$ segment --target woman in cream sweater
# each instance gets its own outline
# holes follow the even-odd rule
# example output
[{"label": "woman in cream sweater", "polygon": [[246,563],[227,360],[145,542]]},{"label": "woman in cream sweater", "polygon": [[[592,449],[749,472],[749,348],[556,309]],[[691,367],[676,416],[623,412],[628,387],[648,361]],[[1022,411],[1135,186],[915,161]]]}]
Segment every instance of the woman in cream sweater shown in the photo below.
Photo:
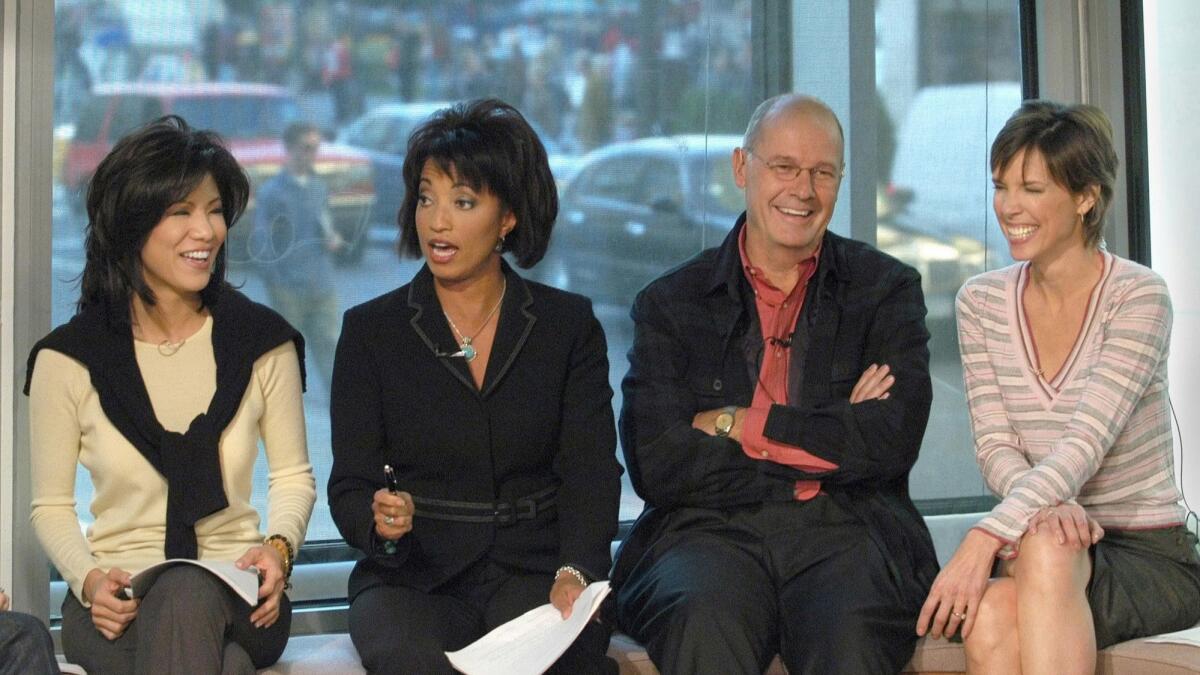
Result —
[{"label": "woman in cream sweater", "polygon": [[[41,544],[72,590],[63,603],[63,645],[67,658],[94,673],[250,673],[277,660],[288,638],[291,609],[284,591],[296,548],[301,544],[315,497],[315,484],[307,454],[301,396],[303,384],[302,337],[276,313],[245,298],[224,281],[226,233],[246,207],[249,187],[245,173],[212,133],[190,129],[179,117],[166,117],[123,138],[97,168],[88,193],[87,257],[77,315],[34,346],[28,369],[33,454],[33,524]],[[173,558],[235,561],[240,568],[255,567],[260,575],[259,604],[251,608],[208,572],[186,564],[169,569],[140,599],[124,597],[132,575],[151,564]],[[250,501],[253,469],[261,437],[269,467],[267,533]],[[81,533],[75,500],[76,465],[86,468],[94,485],[91,527]]]}]

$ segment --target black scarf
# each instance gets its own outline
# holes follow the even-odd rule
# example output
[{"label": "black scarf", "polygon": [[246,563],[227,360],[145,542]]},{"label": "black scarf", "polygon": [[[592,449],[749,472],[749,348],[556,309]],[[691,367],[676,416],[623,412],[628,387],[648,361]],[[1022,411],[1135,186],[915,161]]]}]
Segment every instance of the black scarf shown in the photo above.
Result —
[{"label": "black scarf", "polygon": [[226,288],[208,308],[213,318],[212,343],[216,364],[217,388],[206,412],[198,415],[183,434],[165,430],[156,417],[135,356],[129,305],[89,305],[37,343],[29,355],[24,393],[28,395],[37,354],[43,349],[51,349],[81,362],[87,369],[106,417],[167,481],[165,558],[197,558],[198,550],[194,526],[197,521],[229,506],[223,487],[219,453],[220,436],[235,415],[252,376],[253,364],[259,357],[290,339],[295,343],[304,382],[304,344],[302,336],[276,312],[245,297],[239,292]]}]

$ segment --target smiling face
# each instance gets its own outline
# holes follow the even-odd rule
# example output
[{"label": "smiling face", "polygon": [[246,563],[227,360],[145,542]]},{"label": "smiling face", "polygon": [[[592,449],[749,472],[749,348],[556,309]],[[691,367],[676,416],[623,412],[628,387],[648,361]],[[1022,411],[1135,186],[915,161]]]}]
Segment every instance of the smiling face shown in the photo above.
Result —
[{"label": "smiling face", "polygon": [[[826,112],[807,105],[795,105],[771,113],[762,122],[752,148],[734,150],[733,169],[736,182],[745,192],[747,219],[746,243],[748,254],[758,264],[763,264],[762,256],[798,262],[812,255],[820,244],[834,211],[842,172],[842,141],[835,122]],[[789,180],[779,176],[801,168],[800,174]]]},{"label": "smiling face", "polygon": [[198,301],[200,292],[209,284],[217,257],[227,233],[219,190],[211,175],[207,175],[183,200],[170,205],[159,222],[149,233],[140,253],[144,280],[159,301],[175,297],[191,302]]},{"label": "smiling face", "polygon": [[494,194],[485,189],[477,192],[468,185],[443,172],[433,160],[427,160],[422,170],[415,216],[416,229],[422,252],[435,278],[444,284],[473,281],[499,269],[500,254],[494,250],[499,239],[509,233],[517,223],[515,217]]},{"label": "smiling face", "polygon": [[1009,243],[1011,255],[1016,260],[1053,259],[1077,247],[1081,249],[1085,247],[1082,216],[1095,205],[1095,190],[1090,190],[1074,195],[1051,177],[1043,157],[1037,150],[1022,150],[1016,154],[1008,164],[993,173],[994,190],[994,210],[1003,233]]}]

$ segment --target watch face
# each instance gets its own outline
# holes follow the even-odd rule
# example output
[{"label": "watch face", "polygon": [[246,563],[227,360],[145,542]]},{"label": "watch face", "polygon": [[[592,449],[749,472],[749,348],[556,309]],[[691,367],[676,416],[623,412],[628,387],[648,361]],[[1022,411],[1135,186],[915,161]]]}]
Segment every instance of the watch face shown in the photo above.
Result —
[{"label": "watch face", "polygon": [[727,412],[723,412],[717,416],[714,425],[719,435],[725,436],[729,433],[733,425],[734,419],[733,415]]}]

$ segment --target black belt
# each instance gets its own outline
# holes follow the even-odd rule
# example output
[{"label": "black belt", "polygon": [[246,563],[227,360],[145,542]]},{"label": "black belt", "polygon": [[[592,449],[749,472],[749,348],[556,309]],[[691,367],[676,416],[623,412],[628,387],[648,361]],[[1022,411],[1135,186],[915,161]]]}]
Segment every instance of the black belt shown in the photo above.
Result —
[{"label": "black belt", "polygon": [[494,523],[500,525],[511,525],[521,520],[532,520],[555,505],[558,486],[551,486],[511,501],[480,502],[445,500],[413,496],[415,516],[438,520],[468,523]]}]

